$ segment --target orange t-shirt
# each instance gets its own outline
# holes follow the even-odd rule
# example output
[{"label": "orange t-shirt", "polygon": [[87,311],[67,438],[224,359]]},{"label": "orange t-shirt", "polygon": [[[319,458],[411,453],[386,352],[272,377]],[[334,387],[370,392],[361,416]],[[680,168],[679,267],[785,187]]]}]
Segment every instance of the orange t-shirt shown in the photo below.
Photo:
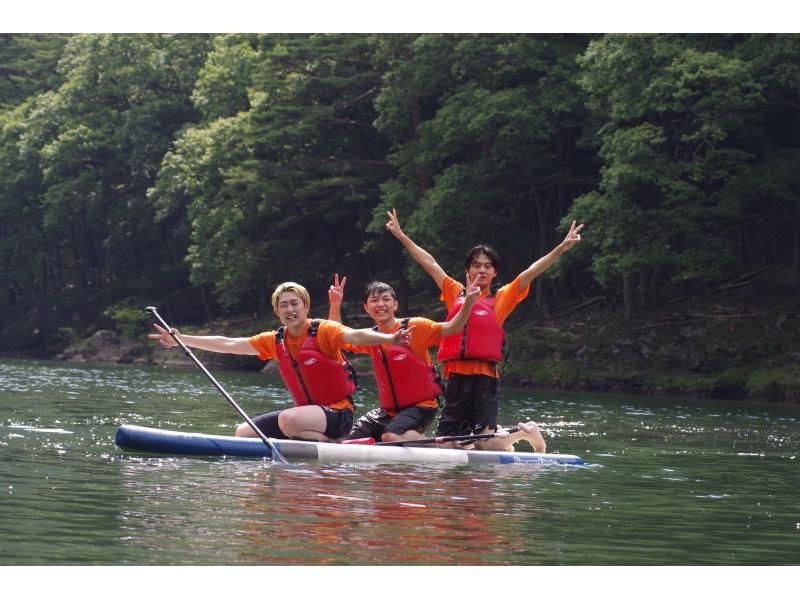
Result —
[{"label": "orange t-shirt", "polygon": [[[329,320],[321,320],[317,330],[317,338],[320,350],[326,356],[344,365],[345,359],[341,352],[345,345],[343,337],[348,328],[337,322]],[[250,337],[249,342],[258,353],[258,357],[263,360],[278,359],[276,344],[277,331],[266,332]],[[299,350],[307,338],[308,329],[312,321],[308,320],[303,334],[298,337],[293,336],[286,330],[284,337],[285,346],[291,356],[295,358]],[[349,400],[344,399],[326,406],[332,409],[348,409],[353,410],[353,406]]]},{"label": "orange t-shirt", "polygon": [[[494,314],[498,324],[502,327],[505,321],[519,303],[529,295],[530,285],[521,290],[520,286],[519,276],[511,282],[505,285],[495,293]],[[474,375],[482,375],[499,378],[498,368],[488,362],[476,360],[460,360],[456,359],[444,362],[444,372],[445,378],[449,378],[451,374]],[[444,278],[440,299],[445,302],[448,312],[452,310],[456,300],[465,288],[462,284],[448,276]],[[489,295],[489,290],[480,296],[482,297]]]},{"label": "orange t-shirt", "polygon": [[[441,341],[441,331],[443,323],[435,322],[425,318],[413,317],[409,319],[408,328],[413,327],[409,348],[416,357],[428,364],[432,364],[429,348],[436,347]],[[344,350],[356,353],[371,354],[371,347],[345,344]],[[438,408],[438,403],[436,398],[416,404],[417,407]],[[392,334],[400,329],[400,318],[391,330],[379,330],[383,333]],[[388,350],[388,345],[382,344],[383,349]]]}]

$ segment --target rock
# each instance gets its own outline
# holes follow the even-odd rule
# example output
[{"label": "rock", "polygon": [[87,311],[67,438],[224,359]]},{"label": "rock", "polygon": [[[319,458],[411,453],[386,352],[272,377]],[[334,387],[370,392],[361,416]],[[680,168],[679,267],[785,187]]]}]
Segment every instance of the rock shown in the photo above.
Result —
[{"label": "rock", "polygon": [[621,369],[636,369],[643,363],[644,358],[640,350],[630,341],[621,341],[613,345],[610,352],[614,359],[618,363],[617,367]]},{"label": "rock", "polygon": [[648,345],[642,342],[639,346],[639,351],[642,356],[648,361],[652,355],[656,352]]},{"label": "rock", "polygon": [[717,384],[712,387],[709,394],[710,398],[717,399],[741,399],[746,397],[748,393],[747,389],[741,386],[734,384]]},{"label": "rock", "polygon": [[706,337],[706,331],[703,327],[697,328],[690,325],[680,327],[679,334],[683,339],[689,340],[693,340]]},{"label": "rock", "polygon": [[705,355],[697,351],[691,349],[678,346],[663,347],[658,354],[663,357],[669,367],[682,369],[697,372],[701,371],[705,363]]},{"label": "rock", "polygon": [[784,328],[784,326],[787,320],[787,316],[783,313],[778,319],[776,322],[775,327],[776,331],[782,332]]},{"label": "rock", "polygon": [[79,362],[117,363],[121,364],[148,363],[147,347],[140,342],[131,340],[121,341],[116,333],[110,330],[99,330],[86,340],[70,347],[61,354],[60,358],[65,360]]},{"label": "rock", "polygon": [[119,341],[116,333],[110,330],[99,330],[92,335],[88,340],[87,345],[87,351],[91,353],[101,353],[118,344]]},{"label": "rock", "polygon": [[267,374],[277,374],[279,370],[278,362],[274,360],[270,360],[265,363],[265,365],[261,368],[260,373]]},{"label": "rock", "polygon": [[576,353],[576,361],[580,368],[588,369],[591,365],[592,358],[595,351],[587,345],[583,345]]}]

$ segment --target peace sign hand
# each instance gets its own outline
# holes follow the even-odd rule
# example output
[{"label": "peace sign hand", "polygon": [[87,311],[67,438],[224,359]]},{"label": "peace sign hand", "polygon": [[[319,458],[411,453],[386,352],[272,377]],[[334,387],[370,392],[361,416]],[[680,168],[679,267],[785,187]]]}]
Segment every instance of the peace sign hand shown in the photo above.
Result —
[{"label": "peace sign hand", "polygon": [[412,330],[416,327],[412,325],[404,329],[404,328],[399,329],[394,335],[394,344],[405,346],[409,346],[411,341],[411,336]]},{"label": "peace sign hand", "polygon": [[470,277],[469,270],[466,273],[465,298],[464,302],[469,306],[475,303],[479,296],[481,291],[480,287],[476,284],[477,274],[474,281]]},{"label": "peace sign hand", "polygon": [[344,289],[346,283],[347,277],[344,277],[340,280],[337,272],[334,278],[334,283],[329,287],[328,294],[330,306],[331,305],[341,306],[343,301]]},{"label": "peace sign hand", "polygon": [[573,245],[581,241],[581,237],[580,233],[584,226],[584,224],[578,225],[576,228],[576,222],[574,219],[571,224],[570,229],[565,238],[562,242],[561,245],[565,251],[571,249]]},{"label": "peace sign hand", "polygon": [[395,237],[399,238],[404,234],[400,226],[398,218],[396,213],[396,209],[392,209],[392,212],[387,211],[387,215],[389,216],[389,222],[387,222],[386,227]]}]

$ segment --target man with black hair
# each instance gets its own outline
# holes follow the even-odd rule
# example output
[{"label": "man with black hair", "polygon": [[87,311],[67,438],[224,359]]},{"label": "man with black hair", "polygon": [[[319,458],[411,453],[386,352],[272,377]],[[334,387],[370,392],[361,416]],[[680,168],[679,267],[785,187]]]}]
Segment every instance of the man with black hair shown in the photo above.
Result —
[{"label": "man with black hair", "polygon": [[[463,330],[456,336],[444,339],[439,347],[438,360],[444,364],[444,375],[447,381],[445,403],[436,432],[437,436],[492,433],[498,430],[497,419],[499,404],[499,364],[502,359],[504,333],[502,325],[518,304],[528,296],[531,282],[555,263],[560,256],[581,240],[580,233],[584,225],[577,225],[574,220],[564,240],[549,253],[532,264],[509,283],[492,292],[491,288],[500,268],[500,261],[497,252],[487,245],[477,245],[467,253],[464,264],[467,275],[480,289],[480,297],[475,301]],[[452,318],[464,302],[463,286],[447,274],[430,254],[411,240],[401,229],[396,210],[391,210],[386,227],[403,245],[412,257],[428,272],[442,292],[441,297],[448,310],[448,319]],[[530,435],[529,441],[537,452],[545,452],[546,444],[534,422],[519,423],[519,429]],[[508,439],[495,437],[475,443],[475,448],[487,450],[504,450]]]},{"label": "man with black hair", "polygon": [[[470,308],[478,295],[479,288],[466,279],[464,308],[448,322],[437,322],[424,318],[397,318],[398,301],[394,289],[387,283],[375,281],[368,284],[363,295],[363,308],[376,324],[373,330],[389,335],[406,329],[410,334],[409,346],[385,344],[370,347],[344,346],[346,351],[371,355],[378,389],[379,407],[373,409],[356,421],[347,440],[371,438],[377,441],[390,442],[424,439],[423,434],[437,414],[443,385],[430,357],[429,349],[438,345],[442,338],[457,334],[465,324]],[[341,307],[346,279],[337,277],[329,290],[329,320],[341,321]]]}]

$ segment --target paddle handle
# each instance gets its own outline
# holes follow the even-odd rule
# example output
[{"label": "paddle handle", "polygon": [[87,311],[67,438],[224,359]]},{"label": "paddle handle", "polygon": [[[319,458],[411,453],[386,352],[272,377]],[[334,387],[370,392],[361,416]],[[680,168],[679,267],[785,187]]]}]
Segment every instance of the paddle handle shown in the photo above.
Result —
[{"label": "paddle handle", "polygon": [[[464,435],[444,436],[407,440],[388,442],[376,442],[375,445],[382,446],[403,446],[411,444],[441,444],[451,442],[459,442],[465,445],[478,440],[488,439],[498,437],[498,433],[490,433],[486,434]],[[511,428],[505,432],[512,433],[518,431],[518,428]],[[355,442],[360,444],[363,442]]]},{"label": "paddle handle", "polygon": [[172,327],[161,317],[156,307],[148,306],[144,310],[154,316],[181,348],[187,356],[196,364],[228,402],[246,422],[263,442],[267,445],[274,459],[276,457],[283,463],[288,464],[288,463],[272,442],[256,425],[246,413],[227,392],[211,373],[193,353],[185,343],[174,332]]}]

